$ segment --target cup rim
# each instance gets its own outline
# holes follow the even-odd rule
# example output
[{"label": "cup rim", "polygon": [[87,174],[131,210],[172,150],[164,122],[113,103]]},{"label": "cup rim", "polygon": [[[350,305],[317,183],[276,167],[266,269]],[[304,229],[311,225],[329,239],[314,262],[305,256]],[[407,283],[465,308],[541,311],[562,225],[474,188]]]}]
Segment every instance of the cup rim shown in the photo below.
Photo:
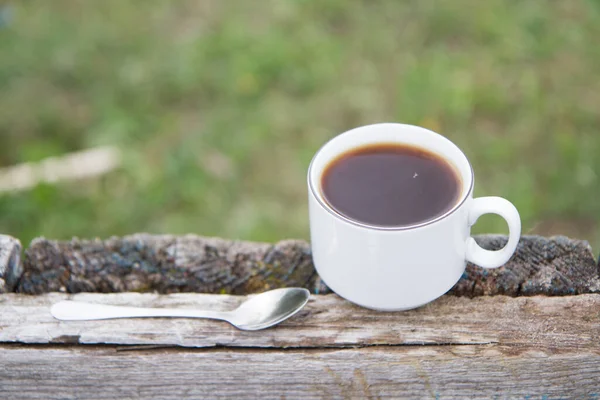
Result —
[{"label": "cup rim", "polygon": [[453,142],[444,136],[436,132],[429,130],[442,140],[446,141],[454,147],[462,156],[466,161],[470,170],[470,187],[455,205],[443,214],[430,220],[415,224],[403,226],[383,226],[364,223],[348,217],[335,210],[322,199],[315,187],[316,183],[312,181],[311,177],[314,164],[317,157],[326,146],[340,136],[355,129],[387,124],[392,125],[400,125],[427,129],[413,125],[396,123],[377,123],[379,124],[364,125],[341,133],[331,138],[319,148],[313,157],[309,165],[307,176],[308,186],[312,196],[314,197],[319,205],[333,216],[358,227],[372,230],[383,231],[405,231],[412,230],[434,224],[448,217],[453,214],[464,205],[471,195],[474,188],[474,171],[471,163],[462,150]]}]

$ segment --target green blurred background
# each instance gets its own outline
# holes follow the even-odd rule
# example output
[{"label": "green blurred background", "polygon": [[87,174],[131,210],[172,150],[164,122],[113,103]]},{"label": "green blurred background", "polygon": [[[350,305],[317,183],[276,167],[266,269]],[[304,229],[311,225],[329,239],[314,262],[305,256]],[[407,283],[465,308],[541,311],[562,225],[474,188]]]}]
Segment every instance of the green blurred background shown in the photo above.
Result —
[{"label": "green blurred background", "polygon": [[[595,245],[600,233],[600,0],[539,1],[467,0],[364,1],[356,0],[190,1],[114,0],[92,1],[0,1],[0,168],[101,145],[115,145],[125,153],[124,166],[98,179],[39,186],[20,193],[0,193],[0,232],[18,236],[25,244],[40,234],[50,238],[105,237],[143,231],[158,233],[195,233],[241,239],[273,241],[289,237],[308,238],[305,172],[312,155],[327,139],[350,128],[375,122],[395,121],[420,125],[442,133],[459,145],[473,162],[477,178],[476,195],[500,195],[514,202],[522,214],[524,233],[561,234],[587,239]],[[475,226],[475,232],[506,232],[505,223],[498,217],[486,216]]]}]

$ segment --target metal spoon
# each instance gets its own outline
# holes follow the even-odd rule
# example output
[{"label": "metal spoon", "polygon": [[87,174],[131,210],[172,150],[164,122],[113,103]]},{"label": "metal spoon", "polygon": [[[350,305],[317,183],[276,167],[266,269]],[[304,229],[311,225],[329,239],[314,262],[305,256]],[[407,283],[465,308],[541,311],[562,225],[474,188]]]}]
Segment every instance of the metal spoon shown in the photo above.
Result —
[{"label": "metal spoon", "polygon": [[310,292],[303,288],[283,288],[265,292],[251,297],[234,310],[222,312],[217,311],[186,309],[152,308],[144,308],[120,306],[114,306],[73,301],[61,301],[52,306],[51,313],[56,319],[67,321],[96,320],[120,318],[171,317],[215,319],[225,321],[239,329],[248,331],[264,329],[275,325],[294,315],[305,306],[309,298]]}]

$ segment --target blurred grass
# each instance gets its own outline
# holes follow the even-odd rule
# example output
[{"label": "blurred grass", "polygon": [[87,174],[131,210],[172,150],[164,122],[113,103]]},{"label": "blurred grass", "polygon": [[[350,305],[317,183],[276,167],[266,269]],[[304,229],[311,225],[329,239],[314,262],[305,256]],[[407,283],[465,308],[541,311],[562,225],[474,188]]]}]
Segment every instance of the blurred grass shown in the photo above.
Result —
[{"label": "blurred grass", "polygon": [[[308,236],[305,172],[313,153],[331,136],[357,126],[382,121],[397,121],[425,126],[446,135],[465,151],[473,163],[477,178],[476,195],[500,195],[513,201],[522,213],[524,233],[565,234],[596,241],[600,238],[600,45],[600,2],[596,0],[506,2],[501,0],[411,1],[308,0],[236,1],[36,1],[0,2],[11,14],[0,23],[0,167],[98,145],[117,145],[126,152],[125,167],[101,179],[83,183],[40,186],[26,193],[0,195],[0,232],[11,234],[26,242],[37,235],[60,238],[119,235],[139,231],[200,234],[266,241]],[[475,226],[475,232],[506,231],[502,219],[486,216]]]}]

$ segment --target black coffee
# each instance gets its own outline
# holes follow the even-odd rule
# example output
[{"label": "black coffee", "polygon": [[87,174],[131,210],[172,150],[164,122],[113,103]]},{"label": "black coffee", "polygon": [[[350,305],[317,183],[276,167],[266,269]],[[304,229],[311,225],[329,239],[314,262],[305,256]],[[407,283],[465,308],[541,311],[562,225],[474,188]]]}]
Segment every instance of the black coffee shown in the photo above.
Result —
[{"label": "black coffee", "polygon": [[327,166],[323,174],[321,183],[324,196],[331,207],[344,216],[367,224],[388,227],[399,227],[412,225],[431,220],[447,212],[457,203],[461,190],[461,179],[453,167],[441,157],[424,149],[406,145],[383,143],[385,144],[370,145],[354,149],[338,157]]}]

